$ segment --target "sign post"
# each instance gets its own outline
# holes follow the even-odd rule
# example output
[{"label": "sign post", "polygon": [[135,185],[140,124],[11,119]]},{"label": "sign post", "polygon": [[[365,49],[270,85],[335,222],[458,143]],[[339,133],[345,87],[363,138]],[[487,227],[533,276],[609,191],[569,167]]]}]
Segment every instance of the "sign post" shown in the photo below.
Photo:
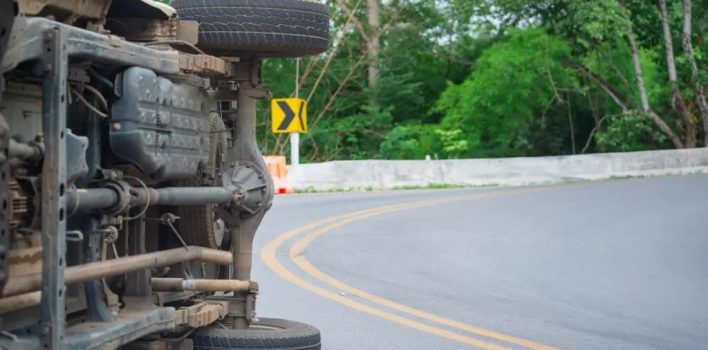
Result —
[{"label": "sign post", "polygon": [[298,165],[299,163],[299,151],[300,137],[300,133],[298,132],[297,132],[290,133],[291,157],[291,165]]},{"label": "sign post", "polygon": [[[299,165],[299,156],[300,136],[299,132],[294,132],[290,134],[291,158],[291,165]],[[300,58],[296,58],[296,68],[295,91],[295,98],[299,98],[300,62]]]},{"label": "sign post", "polygon": [[[271,108],[272,132],[276,134],[289,134],[291,149],[291,165],[299,165],[299,151],[300,133],[308,133],[307,118],[307,101],[299,98],[282,98],[280,99],[272,99],[271,104]],[[296,96],[300,92],[296,90]]]}]

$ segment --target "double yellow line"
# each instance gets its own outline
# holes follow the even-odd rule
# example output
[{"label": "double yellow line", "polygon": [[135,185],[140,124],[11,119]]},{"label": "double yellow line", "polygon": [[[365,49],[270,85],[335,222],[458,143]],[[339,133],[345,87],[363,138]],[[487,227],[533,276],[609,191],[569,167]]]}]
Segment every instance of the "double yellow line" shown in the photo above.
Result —
[{"label": "double yellow line", "polygon": [[[385,319],[398,324],[474,347],[491,350],[501,350],[509,348],[494,343],[506,343],[534,350],[558,350],[553,347],[449,319],[386,299],[351,286],[317,269],[303,254],[307,247],[316,239],[345,225],[373,217],[395,212],[457,202],[509,196],[550,190],[550,187],[529,189],[485,192],[477,194],[419,201],[364,210],[329,218],[302,226],[280,235],[266,245],[261,252],[261,258],[268,267],[281,277],[302,288],[351,308]],[[345,293],[345,295],[318,286],[298,276],[283,266],[277,258],[277,252],[285,243],[294,238],[299,238],[290,248],[288,256],[303,272],[312,278]],[[386,311],[381,306],[415,318],[439,325],[435,326],[410,318]],[[378,306],[364,304],[346,296],[346,295],[367,301]],[[464,335],[439,327],[443,326],[469,334]],[[483,339],[475,338],[468,335],[482,335]]]}]

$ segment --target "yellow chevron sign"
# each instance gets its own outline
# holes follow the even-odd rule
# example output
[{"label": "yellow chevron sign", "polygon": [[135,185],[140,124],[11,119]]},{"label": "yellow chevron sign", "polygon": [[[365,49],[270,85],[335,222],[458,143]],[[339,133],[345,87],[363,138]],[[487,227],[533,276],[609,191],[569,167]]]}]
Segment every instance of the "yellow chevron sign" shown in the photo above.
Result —
[{"label": "yellow chevron sign", "polygon": [[282,133],[308,133],[307,120],[307,103],[305,100],[297,98],[287,98],[285,99],[273,99],[271,103],[272,123],[272,132],[277,134]]}]

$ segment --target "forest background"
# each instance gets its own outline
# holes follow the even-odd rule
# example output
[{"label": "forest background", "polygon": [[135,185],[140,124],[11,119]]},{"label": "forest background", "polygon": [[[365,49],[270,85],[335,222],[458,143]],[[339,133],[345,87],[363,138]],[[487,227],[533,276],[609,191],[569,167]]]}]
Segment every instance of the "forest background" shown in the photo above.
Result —
[{"label": "forest background", "polygon": [[[706,101],[708,0],[327,0],[331,13],[331,43],[329,51],[319,56],[301,59],[297,83],[300,97],[309,100],[309,133],[301,137],[301,156],[303,163],[347,159],[446,159],[557,155],[702,147],[708,146],[708,105]],[[264,64],[265,83],[277,98],[296,95],[296,59],[271,59]],[[288,136],[271,134],[268,103],[261,104],[258,136],[265,155],[284,155],[289,153]]]}]

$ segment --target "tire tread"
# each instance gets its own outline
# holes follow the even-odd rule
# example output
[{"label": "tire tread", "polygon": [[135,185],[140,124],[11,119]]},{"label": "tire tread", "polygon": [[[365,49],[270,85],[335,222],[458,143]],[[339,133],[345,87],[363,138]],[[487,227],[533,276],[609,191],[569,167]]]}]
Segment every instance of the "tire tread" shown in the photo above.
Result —
[{"label": "tire tread", "polygon": [[294,57],[318,54],[327,50],[329,43],[329,16],[327,6],[316,1],[298,0],[175,0],[173,4],[182,19],[193,20],[200,22],[199,42],[198,46],[214,54],[221,56],[239,56],[245,53],[255,53],[263,56]]},{"label": "tire tread", "polygon": [[319,332],[316,328],[302,323],[279,319],[261,318],[256,324],[279,327],[279,330],[235,330],[219,328],[213,326],[200,329],[192,335],[195,350],[230,350],[234,349],[247,350],[321,350],[321,337]]}]

